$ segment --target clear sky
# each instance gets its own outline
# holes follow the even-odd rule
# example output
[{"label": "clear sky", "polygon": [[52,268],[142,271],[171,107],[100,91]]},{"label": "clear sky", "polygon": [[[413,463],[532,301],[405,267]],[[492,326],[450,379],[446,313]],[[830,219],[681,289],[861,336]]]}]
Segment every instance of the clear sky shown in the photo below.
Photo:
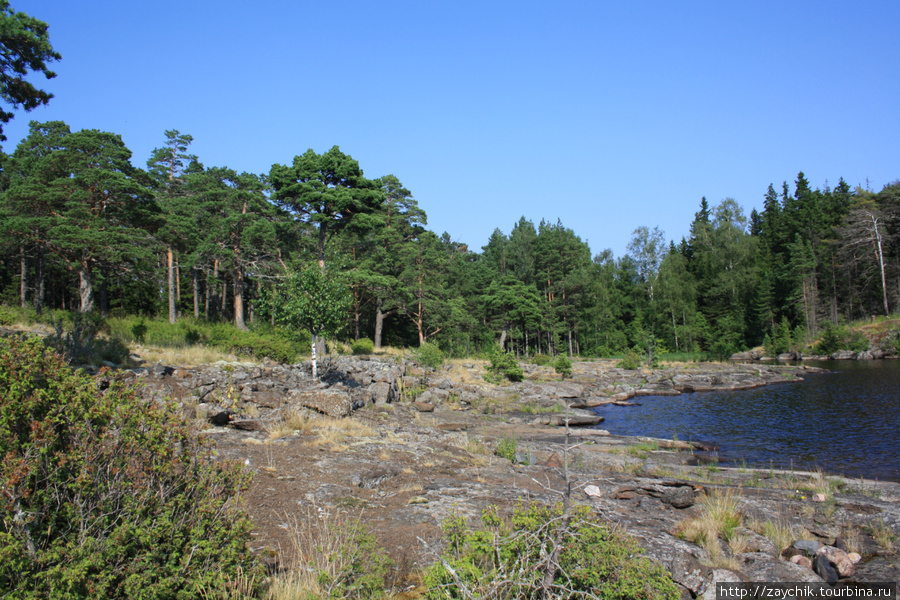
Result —
[{"label": "clear sky", "polygon": [[594,254],[608,247],[621,257],[636,226],[658,227],[677,242],[685,234],[703,195],[714,205],[729,196],[749,211],[760,208],[768,183],[792,182],[801,170],[814,187],[836,184],[839,178],[877,191],[900,175],[900,0],[742,1],[417,1],[189,0],[183,1],[11,0],[11,7],[49,23],[51,43],[64,58],[51,66],[59,76],[41,86],[56,95],[48,107],[17,115],[5,128],[7,153],[25,136],[29,120],[64,120],[74,129],[100,129],[120,134],[141,167],[169,128],[194,136],[192,150],[204,164],[263,174],[308,149],[323,152],[335,145],[358,160],[369,178],[394,173],[427,211],[429,228],[480,250],[496,227],[508,234],[518,217],[564,223],[589,243]]}]

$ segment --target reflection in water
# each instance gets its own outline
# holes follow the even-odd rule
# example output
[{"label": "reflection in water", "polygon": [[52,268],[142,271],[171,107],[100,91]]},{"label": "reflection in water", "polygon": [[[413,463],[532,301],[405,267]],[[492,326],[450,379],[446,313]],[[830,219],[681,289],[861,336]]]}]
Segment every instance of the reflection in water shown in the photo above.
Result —
[{"label": "reflection in water", "polygon": [[877,361],[834,361],[814,364],[834,371],[827,374],[807,375],[805,382],[772,385],[750,391],[697,393],[666,397],[643,397],[639,407],[602,406],[594,410],[607,419],[601,426],[614,434],[647,436],[708,442],[720,447],[719,455],[722,465],[744,464],[759,467],[814,469],[856,477],[900,480],[900,360]]}]

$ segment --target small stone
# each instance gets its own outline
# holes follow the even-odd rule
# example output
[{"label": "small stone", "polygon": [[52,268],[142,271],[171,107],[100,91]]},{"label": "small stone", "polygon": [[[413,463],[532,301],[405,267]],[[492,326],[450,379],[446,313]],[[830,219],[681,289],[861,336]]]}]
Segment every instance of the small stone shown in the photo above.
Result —
[{"label": "small stone", "polygon": [[790,562],[808,568],[812,568],[812,561],[805,556],[801,555],[796,555],[791,557]]},{"label": "small stone", "polygon": [[414,496],[408,501],[408,505],[419,505],[428,504],[429,500],[422,496]]},{"label": "small stone", "polygon": [[812,501],[818,503],[825,502],[826,498],[825,494],[819,493],[817,493],[812,496]]},{"label": "small stone", "polygon": [[694,503],[694,492],[692,487],[688,486],[678,486],[667,490],[660,498],[663,502],[672,506],[672,507],[681,509],[691,507]]},{"label": "small stone", "polygon": [[813,570],[829,584],[833,585],[837,583],[840,577],[838,572],[831,564],[828,558],[824,554],[820,554],[815,557],[813,564]]},{"label": "small stone", "polygon": [[265,431],[265,427],[257,420],[253,419],[241,419],[237,420],[230,421],[230,426],[236,429],[244,431]]},{"label": "small stone", "polygon": [[434,412],[435,408],[435,405],[431,403],[415,401],[412,406],[419,412],[427,413]]},{"label": "small stone", "polygon": [[834,565],[841,577],[850,577],[855,571],[854,563],[846,552],[832,546],[824,546],[818,550],[817,554],[821,556],[826,556],[830,562]]},{"label": "small stone", "polygon": [[794,542],[793,547],[798,550],[805,552],[810,555],[815,555],[821,546],[820,542],[813,540],[799,540]]},{"label": "small stone", "polygon": [[593,485],[589,485],[584,488],[584,493],[590,497],[596,497],[598,498],[603,496],[598,486]]},{"label": "small stone", "polygon": [[850,552],[849,554],[848,552],[848,557],[851,561],[854,564],[858,564],[862,558],[860,554],[855,552]]},{"label": "small stone", "polygon": [[[542,466],[553,468],[562,468],[563,466],[562,460],[560,458],[557,453],[553,453],[542,463]],[[592,487],[591,485],[587,487]]]}]

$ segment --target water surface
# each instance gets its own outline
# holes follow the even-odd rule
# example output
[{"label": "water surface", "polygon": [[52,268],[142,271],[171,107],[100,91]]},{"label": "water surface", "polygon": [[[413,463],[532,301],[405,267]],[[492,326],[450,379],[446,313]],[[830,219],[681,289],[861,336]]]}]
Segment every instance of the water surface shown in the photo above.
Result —
[{"label": "water surface", "polygon": [[900,480],[900,360],[834,361],[810,364],[832,370],[826,374],[806,374],[804,382],[771,385],[748,391],[695,393],[678,396],[653,396],[634,398],[640,407],[603,406],[593,410],[607,419],[600,427],[615,434],[648,436],[708,442],[719,447],[719,460],[724,465],[744,464],[759,467],[814,469],[855,477]]}]

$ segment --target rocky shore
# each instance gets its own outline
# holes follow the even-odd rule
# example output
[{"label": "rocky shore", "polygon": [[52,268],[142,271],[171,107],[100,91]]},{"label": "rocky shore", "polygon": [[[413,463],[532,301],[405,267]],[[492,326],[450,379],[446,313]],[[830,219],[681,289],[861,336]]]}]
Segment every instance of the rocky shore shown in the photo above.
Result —
[{"label": "rocky shore", "polygon": [[[900,484],[852,480],[812,473],[725,469],[703,460],[694,442],[613,436],[596,426],[601,419],[588,409],[606,403],[627,403],[634,397],[711,390],[743,390],[776,383],[799,382],[811,368],[762,364],[681,365],[642,371],[618,370],[612,361],[575,362],[572,378],[562,381],[550,368],[527,365],[523,382],[496,386],[483,381],[484,365],[474,361],[446,365],[436,371],[390,357],[331,357],[320,366],[320,379],[312,380],[309,365],[219,363],[195,370],[162,365],[101,374],[142,383],[147,398],[172,398],[214,443],[219,458],[239,460],[255,473],[246,506],[256,525],[254,550],[276,563],[290,545],[289,517],[312,507],[333,515],[342,511],[362,518],[394,561],[396,587],[415,587],[414,572],[434,561],[432,550],[441,547],[441,522],[455,512],[474,519],[489,505],[508,510],[523,499],[552,503],[569,484],[575,501],[586,504],[636,537],[649,555],[666,566],[685,598],[714,597],[716,581],[881,582],[900,580],[896,538],[900,528]],[[731,499],[737,508],[738,524],[723,537],[704,541],[690,531],[721,498]]]}]

